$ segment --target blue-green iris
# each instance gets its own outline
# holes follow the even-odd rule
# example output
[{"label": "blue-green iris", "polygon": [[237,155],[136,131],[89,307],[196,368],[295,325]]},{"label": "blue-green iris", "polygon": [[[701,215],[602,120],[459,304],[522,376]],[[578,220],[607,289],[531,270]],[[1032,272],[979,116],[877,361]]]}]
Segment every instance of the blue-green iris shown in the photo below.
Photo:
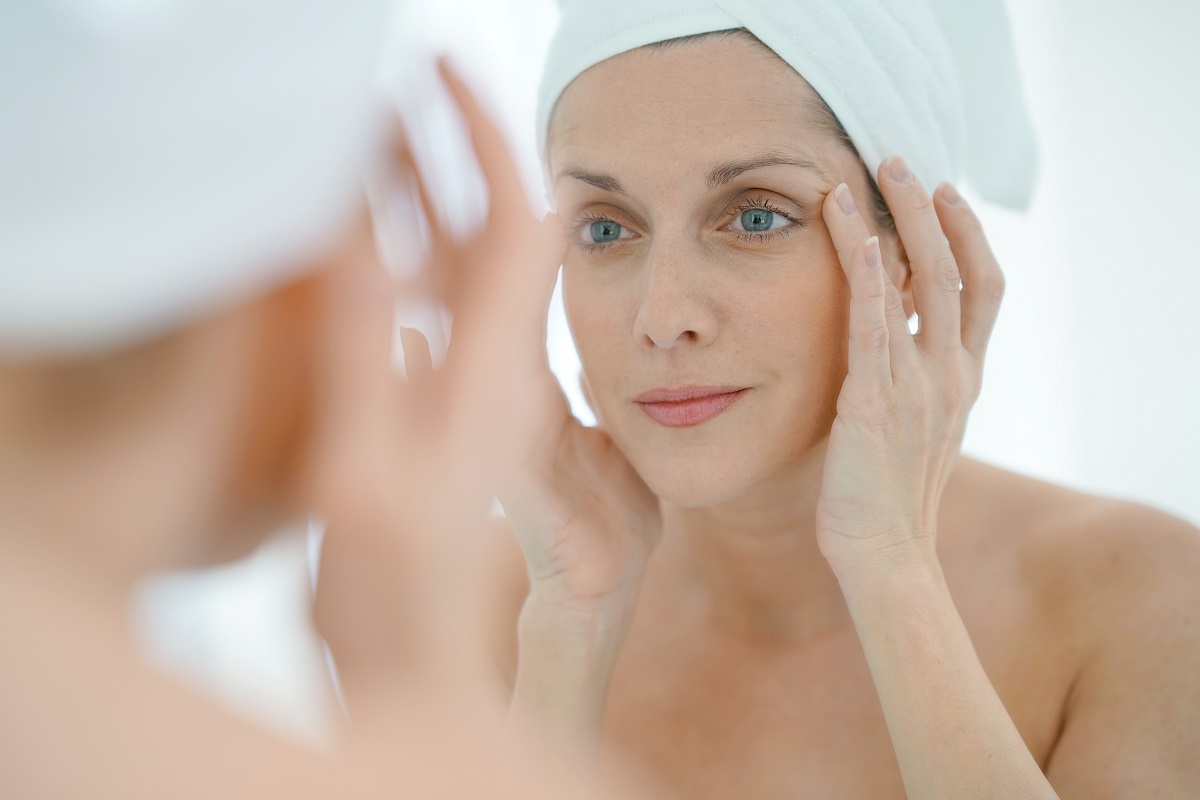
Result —
[{"label": "blue-green iris", "polygon": [[771,230],[775,221],[775,214],[768,210],[760,208],[755,208],[744,211],[741,216],[741,224],[746,231],[753,232],[763,232]]},{"label": "blue-green iris", "polygon": [[608,243],[619,239],[622,232],[622,227],[618,224],[610,220],[599,220],[591,223],[590,228],[590,233],[592,241],[596,243]]}]

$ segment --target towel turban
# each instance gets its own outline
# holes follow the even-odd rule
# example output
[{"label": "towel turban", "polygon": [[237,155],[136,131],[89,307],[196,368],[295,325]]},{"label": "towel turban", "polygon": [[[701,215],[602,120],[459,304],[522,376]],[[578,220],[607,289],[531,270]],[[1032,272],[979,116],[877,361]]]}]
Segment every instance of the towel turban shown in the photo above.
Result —
[{"label": "towel turban", "polygon": [[654,43],[697,34],[743,28],[755,35],[808,81],[839,119],[872,175],[887,156],[901,153],[926,185],[963,180],[985,199],[1018,209],[1029,205],[1036,172],[1035,140],[1022,95],[1004,0],[605,0],[560,0],[561,20],[548,55],[539,97],[538,134],[544,148],[555,104],[570,83],[585,70],[620,53]]},{"label": "towel turban", "polygon": [[394,0],[20,0],[0,3],[0,351],[24,357],[104,349],[163,332],[280,285],[319,257],[341,237],[362,206],[362,178],[384,120],[375,81],[378,58],[392,28]]}]

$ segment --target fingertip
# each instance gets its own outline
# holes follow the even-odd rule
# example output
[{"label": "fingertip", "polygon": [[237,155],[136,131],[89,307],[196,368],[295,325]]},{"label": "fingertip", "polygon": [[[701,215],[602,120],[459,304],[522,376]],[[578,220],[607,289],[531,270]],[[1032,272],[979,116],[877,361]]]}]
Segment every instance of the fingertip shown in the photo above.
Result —
[{"label": "fingertip", "polygon": [[864,250],[864,258],[867,267],[871,269],[882,269],[882,255],[878,236],[872,236],[865,241]]},{"label": "fingertip", "polygon": [[947,181],[940,184],[935,191],[935,198],[945,205],[952,208],[965,208],[969,205],[953,184]]},{"label": "fingertip", "polygon": [[857,205],[849,186],[845,183],[841,183],[833,192],[833,196],[837,206],[846,217],[858,217],[859,213]]},{"label": "fingertip", "polygon": [[881,162],[877,175],[881,184],[887,179],[894,183],[904,185],[912,184],[916,182],[915,176],[905,159],[896,153]]},{"label": "fingertip", "polygon": [[436,58],[436,65],[438,73],[448,89],[461,105],[472,100],[471,92],[462,71],[457,67],[448,55],[442,54]]}]

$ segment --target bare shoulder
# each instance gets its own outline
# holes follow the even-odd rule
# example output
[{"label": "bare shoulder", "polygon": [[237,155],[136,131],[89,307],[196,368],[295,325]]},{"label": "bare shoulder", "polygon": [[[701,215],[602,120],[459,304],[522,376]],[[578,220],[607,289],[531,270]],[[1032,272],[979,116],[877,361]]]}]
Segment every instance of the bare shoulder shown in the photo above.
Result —
[{"label": "bare shoulder", "polygon": [[987,527],[986,538],[1007,539],[1007,548],[988,548],[992,553],[1007,552],[1041,613],[1053,620],[1058,648],[1073,652],[1074,676],[1067,696],[1062,727],[1046,771],[1062,798],[1200,797],[1200,640],[1200,529],[1176,516],[1139,504],[1089,495],[980,465],[971,465],[963,485],[1006,524]]},{"label": "bare shoulder", "polygon": [[[1122,616],[1173,597],[1196,599],[1200,594],[1200,529],[1182,519],[1142,504],[1092,495],[968,460],[953,486],[961,506],[967,507],[978,536],[971,546],[993,553],[1008,553],[1025,579],[1053,595],[1056,603],[1071,603],[1076,594],[1085,597],[1088,607]],[[1102,597],[1121,605],[1113,608]]]},{"label": "bare shoulder", "polygon": [[1008,528],[1007,535],[1014,537],[1015,553],[1024,571],[1048,601],[1059,605],[1101,640],[1110,641],[1134,634],[1144,638],[1148,621],[1184,623],[1191,608],[1200,608],[1200,530],[1186,521],[1146,505],[1083,493],[1009,473],[1001,479],[1003,501],[1019,523]]}]

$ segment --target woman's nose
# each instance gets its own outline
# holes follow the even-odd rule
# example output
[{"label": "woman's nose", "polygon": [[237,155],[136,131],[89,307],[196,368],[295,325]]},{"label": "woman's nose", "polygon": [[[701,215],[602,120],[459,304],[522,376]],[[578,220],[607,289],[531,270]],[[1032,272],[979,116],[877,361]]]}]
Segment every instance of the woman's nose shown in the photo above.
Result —
[{"label": "woman's nose", "polygon": [[706,285],[706,271],[698,254],[687,255],[679,248],[672,248],[657,242],[649,254],[644,267],[642,293],[634,331],[639,340],[652,347],[667,349],[686,344],[706,344],[717,338],[718,322],[710,289]]}]

